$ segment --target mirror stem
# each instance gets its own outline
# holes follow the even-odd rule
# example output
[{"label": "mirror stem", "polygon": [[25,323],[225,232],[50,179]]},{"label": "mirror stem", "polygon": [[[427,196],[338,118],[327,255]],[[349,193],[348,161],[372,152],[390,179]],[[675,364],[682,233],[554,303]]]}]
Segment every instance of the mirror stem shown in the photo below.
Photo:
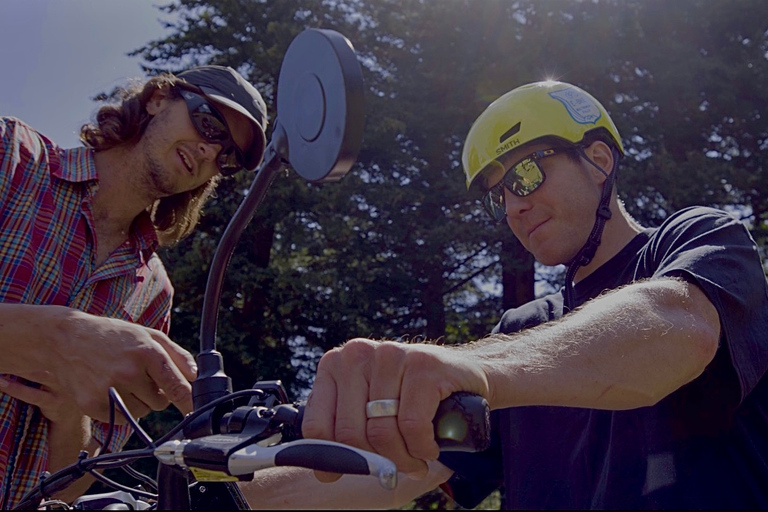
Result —
[{"label": "mirror stem", "polygon": [[280,149],[287,147],[285,132],[277,121],[271,141],[265,152],[265,160],[257,170],[249,190],[225,230],[212,260],[205,292],[200,330],[200,351],[197,357],[199,372],[197,378],[192,384],[194,408],[196,410],[215,399],[232,392],[230,379],[224,374],[221,355],[216,350],[216,327],[224,276],[232,254],[237,245],[244,230],[252,218],[276,175],[287,166],[288,159],[282,155]]}]

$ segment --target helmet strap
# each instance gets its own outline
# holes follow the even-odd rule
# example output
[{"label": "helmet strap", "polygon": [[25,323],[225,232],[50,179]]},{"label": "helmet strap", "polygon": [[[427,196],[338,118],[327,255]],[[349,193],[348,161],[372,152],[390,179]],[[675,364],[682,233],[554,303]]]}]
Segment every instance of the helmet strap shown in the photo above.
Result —
[{"label": "helmet strap", "polygon": [[567,313],[573,309],[574,299],[573,280],[579,268],[589,264],[592,260],[600,244],[605,223],[611,218],[610,201],[618,163],[618,155],[615,149],[612,149],[614,160],[612,171],[609,175],[587,156],[580,147],[581,156],[606,177],[602,190],[600,201],[596,213],[596,219],[587,241],[572,260],[568,264],[565,278],[564,297],[564,312]]}]

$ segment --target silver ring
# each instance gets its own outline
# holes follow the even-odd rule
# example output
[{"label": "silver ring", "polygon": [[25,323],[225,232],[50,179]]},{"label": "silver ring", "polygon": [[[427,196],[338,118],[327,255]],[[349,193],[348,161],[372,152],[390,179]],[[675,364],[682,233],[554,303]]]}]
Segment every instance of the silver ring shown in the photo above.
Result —
[{"label": "silver ring", "polygon": [[366,407],[366,414],[367,418],[390,417],[397,416],[399,405],[399,399],[383,399],[381,400],[375,400],[367,402]]}]

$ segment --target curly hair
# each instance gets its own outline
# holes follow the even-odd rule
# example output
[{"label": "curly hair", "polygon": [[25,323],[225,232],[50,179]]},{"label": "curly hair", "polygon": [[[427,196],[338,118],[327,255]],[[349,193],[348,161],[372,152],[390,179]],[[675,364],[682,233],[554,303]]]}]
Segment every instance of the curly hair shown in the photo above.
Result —
[{"label": "curly hair", "polygon": [[[170,100],[181,98],[178,89],[186,81],[166,73],[151,78],[143,84],[134,84],[115,89],[108,98],[117,102],[102,106],[96,113],[94,122],[86,124],[81,127],[79,139],[87,146],[97,151],[105,150],[125,144],[136,144],[141,139],[152,117],[145,108],[155,91],[168,88]],[[214,192],[221,176],[217,175],[202,185],[194,189],[156,200],[147,210],[155,227],[160,245],[165,246],[173,245],[191,233],[199,221],[204,204]]]}]

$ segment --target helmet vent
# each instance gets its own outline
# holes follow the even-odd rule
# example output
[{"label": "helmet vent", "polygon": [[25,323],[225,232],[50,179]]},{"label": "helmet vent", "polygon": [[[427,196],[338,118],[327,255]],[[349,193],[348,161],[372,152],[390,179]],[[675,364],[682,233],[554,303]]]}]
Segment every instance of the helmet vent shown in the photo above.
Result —
[{"label": "helmet vent", "polygon": [[501,136],[499,140],[500,145],[502,143],[509,138],[513,136],[519,132],[521,128],[521,122],[519,122],[516,124],[503,134]]}]

